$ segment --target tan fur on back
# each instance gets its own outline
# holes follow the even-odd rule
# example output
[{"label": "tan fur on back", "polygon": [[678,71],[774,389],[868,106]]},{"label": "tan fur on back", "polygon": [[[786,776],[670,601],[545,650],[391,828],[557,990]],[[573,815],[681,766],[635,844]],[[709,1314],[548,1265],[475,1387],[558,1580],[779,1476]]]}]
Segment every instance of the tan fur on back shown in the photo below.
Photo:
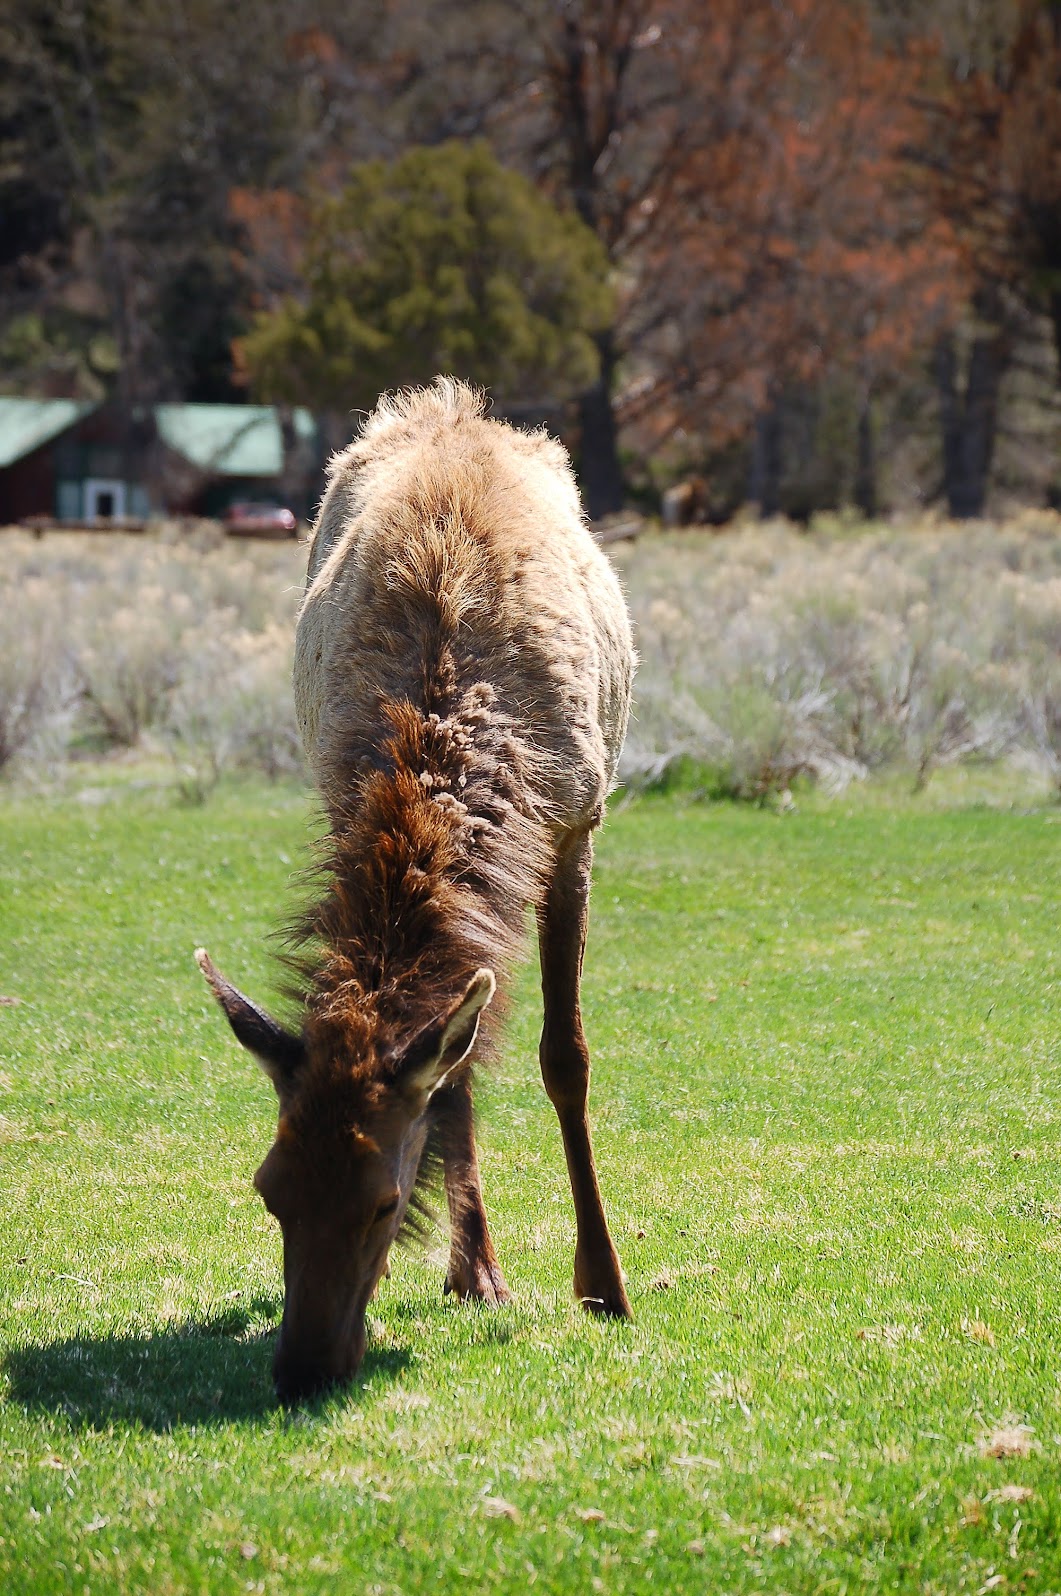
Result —
[{"label": "tan fur on back", "polygon": [[613,777],[627,722],[634,659],[627,613],[615,576],[584,524],[566,451],[543,434],[527,435],[484,417],[482,397],[458,382],[440,378],[430,389],[382,400],[352,444],[334,459],[314,536],[296,641],[295,696],[299,721],[314,776],[333,817],[348,811],[352,793],[381,760],[392,731],[387,706],[409,704],[422,716],[468,721],[454,733],[475,740],[488,719],[493,759],[511,761],[517,807],[537,814],[553,836],[596,824]]}]

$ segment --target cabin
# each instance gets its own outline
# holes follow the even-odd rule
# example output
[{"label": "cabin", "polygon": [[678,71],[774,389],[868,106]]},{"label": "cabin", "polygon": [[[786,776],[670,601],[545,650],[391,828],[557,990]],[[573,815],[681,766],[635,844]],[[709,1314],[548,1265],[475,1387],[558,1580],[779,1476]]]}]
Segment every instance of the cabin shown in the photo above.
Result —
[{"label": "cabin", "polygon": [[282,503],[307,517],[320,475],[322,448],[315,419],[305,409],[247,405],[172,403],[123,410],[111,404],[65,399],[28,399],[0,395],[0,524],[138,525],[158,515],[223,516],[230,504],[247,498]]}]

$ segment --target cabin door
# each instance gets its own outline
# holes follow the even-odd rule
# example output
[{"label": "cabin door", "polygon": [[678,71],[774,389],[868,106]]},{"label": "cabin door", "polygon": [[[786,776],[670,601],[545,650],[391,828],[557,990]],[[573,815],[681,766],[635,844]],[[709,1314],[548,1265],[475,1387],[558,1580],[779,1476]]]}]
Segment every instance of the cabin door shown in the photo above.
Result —
[{"label": "cabin door", "polygon": [[123,518],[126,513],[126,484],[120,480],[102,479],[87,479],[84,484],[84,514],[86,520],[109,520]]}]

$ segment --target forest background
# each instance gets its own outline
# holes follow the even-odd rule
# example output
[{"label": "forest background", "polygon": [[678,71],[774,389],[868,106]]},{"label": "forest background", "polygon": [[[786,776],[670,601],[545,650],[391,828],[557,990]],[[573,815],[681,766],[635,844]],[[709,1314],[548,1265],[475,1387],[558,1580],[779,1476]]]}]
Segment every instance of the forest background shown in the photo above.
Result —
[{"label": "forest background", "polygon": [[[696,478],[704,518],[723,521],[745,503],[800,519],[850,505],[865,515],[937,506],[955,518],[1061,500],[1061,4],[1053,0],[474,0],[258,0],[237,12],[224,0],[7,0],[0,22],[0,388],[14,394],[106,398],[125,408],[160,400],[313,402],[313,367],[296,394],[257,353],[256,336],[272,317],[306,308],[321,219],[368,162],[392,163],[416,148],[477,141],[595,236],[609,303],[584,312],[590,357],[528,385],[494,383],[499,404],[553,415],[575,449],[588,510],[599,517],[638,497],[651,507],[669,481]],[[351,348],[350,402],[318,388],[332,436],[348,430],[364,348]],[[401,357],[380,372],[391,383],[408,379]]]}]

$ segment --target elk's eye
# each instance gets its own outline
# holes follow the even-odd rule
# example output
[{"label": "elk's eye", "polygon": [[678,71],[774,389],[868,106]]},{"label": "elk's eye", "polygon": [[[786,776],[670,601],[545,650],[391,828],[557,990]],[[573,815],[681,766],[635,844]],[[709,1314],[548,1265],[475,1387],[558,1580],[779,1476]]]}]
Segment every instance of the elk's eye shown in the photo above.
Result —
[{"label": "elk's eye", "polygon": [[399,1200],[399,1196],[395,1195],[393,1198],[388,1200],[381,1204],[376,1213],[374,1222],[378,1223],[392,1216],[398,1208]]}]

